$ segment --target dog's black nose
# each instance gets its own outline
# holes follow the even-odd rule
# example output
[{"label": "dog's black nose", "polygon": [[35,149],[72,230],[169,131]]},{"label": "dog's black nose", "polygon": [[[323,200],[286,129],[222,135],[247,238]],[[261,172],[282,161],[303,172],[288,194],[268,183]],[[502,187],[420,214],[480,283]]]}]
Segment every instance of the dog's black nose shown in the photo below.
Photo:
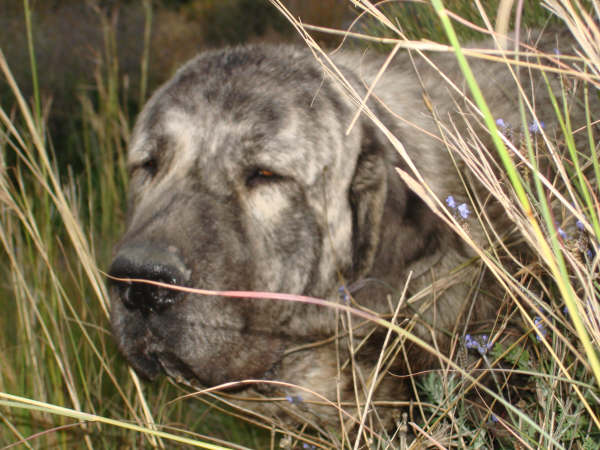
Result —
[{"label": "dog's black nose", "polygon": [[[154,248],[136,248],[123,248],[112,263],[109,273],[110,277],[145,280],[178,286],[185,285],[186,277],[181,269],[183,265],[178,258],[168,251],[158,251]],[[140,310],[143,314],[156,313],[161,313],[178,301],[182,296],[180,291],[166,287],[144,282],[126,282],[112,279],[111,283],[117,290],[116,294],[125,306],[131,310]]]}]

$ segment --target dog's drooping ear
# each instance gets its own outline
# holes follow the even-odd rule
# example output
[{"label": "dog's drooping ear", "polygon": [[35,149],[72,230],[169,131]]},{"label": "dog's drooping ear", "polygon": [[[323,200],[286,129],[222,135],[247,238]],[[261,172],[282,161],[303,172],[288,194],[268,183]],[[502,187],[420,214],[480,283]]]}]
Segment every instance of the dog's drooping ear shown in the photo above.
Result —
[{"label": "dog's drooping ear", "polygon": [[382,136],[368,118],[363,118],[361,150],[358,158],[350,188],[350,202],[353,213],[353,262],[349,277],[354,280],[365,275],[372,267],[380,239],[382,220],[387,193],[388,179],[385,145]]}]

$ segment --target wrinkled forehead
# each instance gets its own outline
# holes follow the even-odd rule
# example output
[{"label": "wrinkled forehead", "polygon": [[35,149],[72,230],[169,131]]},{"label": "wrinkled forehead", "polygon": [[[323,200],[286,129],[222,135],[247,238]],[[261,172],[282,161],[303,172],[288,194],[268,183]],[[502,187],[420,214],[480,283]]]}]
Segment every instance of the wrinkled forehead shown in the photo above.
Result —
[{"label": "wrinkled forehead", "polygon": [[321,150],[325,147],[341,150],[344,131],[333,102],[328,99],[325,91],[295,84],[266,86],[274,80],[245,78],[247,79],[229,80],[225,86],[215,87],[213,80],[196,79],[196,88],[190,87],[187,78],[185,89],[175,83],[161,90],[148,104],[138,119],[130,147],[129,164],[136,165],[154,154],[159,156],[169,151],[174,159],[174,163],[183,167],[220,167],[230,171],[239,166],[264,166],[273,170],[300,171],[309,183],[326,166],[335,165],[340,152]]}]

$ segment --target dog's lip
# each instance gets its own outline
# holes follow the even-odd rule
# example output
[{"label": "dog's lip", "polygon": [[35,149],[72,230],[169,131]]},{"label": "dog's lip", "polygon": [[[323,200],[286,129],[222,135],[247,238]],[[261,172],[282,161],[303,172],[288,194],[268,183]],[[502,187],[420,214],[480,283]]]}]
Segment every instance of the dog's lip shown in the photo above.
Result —
[{"label": "dog's lip", "polygon": [[160,366],[165,374],[176,382],[188,385],[196,385],[200,383],[193,370],[172,352],[164,351],[160,352],[151,353],[151,356]]},{"label": "dog's lip", "polygon": [[[229,393],[239,393],[247,390],[251,388],[252,384],[240,382],[233,380],[229,383],[225,382],[220,385],[215,386],[205,383],[195,374],[194,370],[177,356],[171,352],[163,351],[165,352],[156,352],[149,355],[160,367],[165,375],[177,383],[185,385],[198,390],[203,390],[217,387],[219,391],[226,391]],[[271,373],[271,369],[266,373]]]},{"label": "dog's lip", "polygon": [[197,391],[213,390],[230,394],[240,394],[250,391],[258,392],[266,395],[272,392],[274,388],[268,381],[277,379],[278,363],[276,363],[270,368],[260,377],[246,380],[242,379],[225,382],[216,385],[214,384],[203,382],[201,378],[197,376],[193,369],[172,352],[164,351],[154,352],[145,355],[149,358],[156,364],[158,373],[151,378],[154,379],[162,373],[175,382],[189,387]]},{"label": "dog's lip", "polygon": [[138,353],[134,354],[130,353],[126,357],[128,361],[135,370],[138,375],[144,379],[150,381],[154,380],[162,373],[163,369],[158,359],[146,353]]}]

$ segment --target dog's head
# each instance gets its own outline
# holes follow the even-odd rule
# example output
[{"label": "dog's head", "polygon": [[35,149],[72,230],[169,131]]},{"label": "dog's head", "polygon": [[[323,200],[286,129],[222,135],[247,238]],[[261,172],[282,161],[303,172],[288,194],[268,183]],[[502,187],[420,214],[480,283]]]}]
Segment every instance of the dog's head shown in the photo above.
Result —
[{"label": "dog's head", "polygon": [[[118,245],[110,272],[113,277],[143,279],[202,289],[282,292],[334,299],[343,278],[363,276],[370,268],[377,250],[391,164],[375,128],[365,119],[346,134],[355,109],[336,85],[328,79],[310,54],[290,48],[251,47],[204,54],[191,61],[152,97],[140,115],[130,145],[128,161],[130,177],[127,230]],[[301,384],[307,380],[317,391],[320,378],[331,380],[333,372],[324,369],[318,376],[313,357],[284,356],[290,348],[332,336],[336,327],[335,312],[322,306],[270,300],[188,294],[148,284],[113,282],[111,286],[113,329],[120,349],[139,374],[151,379],[163,371],[177,379],[207,386],[249,378],[279,378]],[[407,195],[400,189],[394,199],[394,208],[403,209]],[[324,363],[335,367],[335,360]]]}]

